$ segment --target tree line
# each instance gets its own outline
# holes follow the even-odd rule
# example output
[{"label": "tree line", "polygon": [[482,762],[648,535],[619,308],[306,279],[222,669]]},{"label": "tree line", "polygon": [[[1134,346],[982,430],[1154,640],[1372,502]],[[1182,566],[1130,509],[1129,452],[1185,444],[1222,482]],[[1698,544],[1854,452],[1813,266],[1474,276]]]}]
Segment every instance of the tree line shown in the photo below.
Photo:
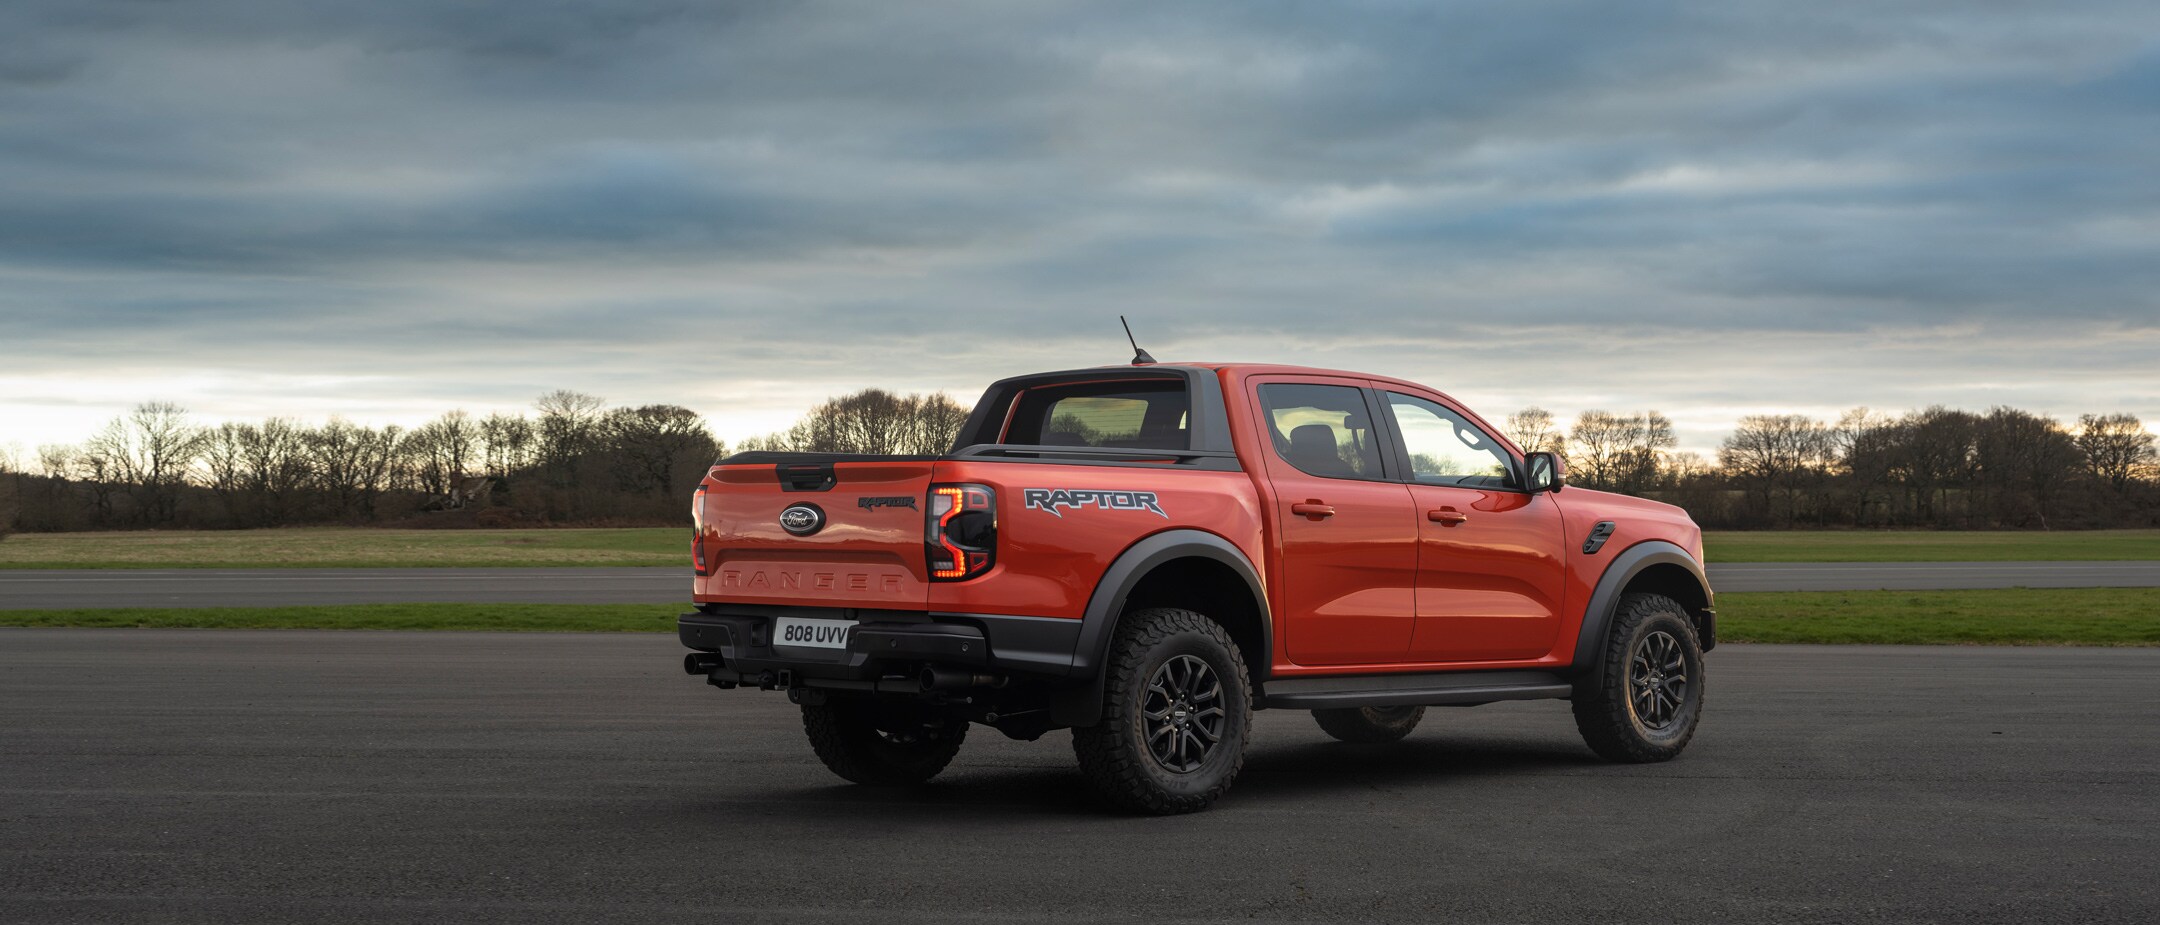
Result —
[{"label": "tree line", "polygon": [[[0,455],[0,528],[39,531],[157,527],[238,528],[313,524],[480,525],[680,523],[686,496],[712,461],[729,450],[694,411],[675,405],[610,406],[600,398],[570,390],[540,395],[530,414],[450,412],[417,427],[371,426],[334,418],[317,426],[287,418],[205,425],[171,402],[146,402],[79,444],[40,446],[29,460]],[[1893,416],[1858,408],[1831,422],[1794,414],[1744,417],[1711,458],[1678,450],[1673,421],[1659,412],[1585,411],[1568,426],[1535,406],[1506,417],[1504,429],[1521,447],[1566,455],[1572,484],[1654,498],[1683,506],[1704,526],[1725,528],[1884,527],[2031,529],[2160,526],[2160,454],[2140,419],[2128,414],[2084,414],[2073,424],[2003,406],[1979,413],[1936,407]],[[785,431],[745,440],[735,450],[931,455],[950,449],[969,411],[943,394],[905,395],[870,389],[826,400]]]},{"label": "tree line", "polygon": [[1748,415],[1722,440],[1714,459],[1677,451],[1672,422],[1654,410],[1626,415],[1590,410],[1564,431],[1543,409],[1529,408],[1506,419],[1508,434],[1527,450],[1552,450],[1568,456],[1572,484],[1650,497],[1683,506],[1706,528],[1881,527],[1968,529],[2031,529],[2160,526],[2160,459],[2153,434],[2130,414],[2085,414],[2072,427],[2050,417],[2004,406],[1977,413],[1937,406],[1901,415],[1854,409],[1832,422],[1795,414]]}]

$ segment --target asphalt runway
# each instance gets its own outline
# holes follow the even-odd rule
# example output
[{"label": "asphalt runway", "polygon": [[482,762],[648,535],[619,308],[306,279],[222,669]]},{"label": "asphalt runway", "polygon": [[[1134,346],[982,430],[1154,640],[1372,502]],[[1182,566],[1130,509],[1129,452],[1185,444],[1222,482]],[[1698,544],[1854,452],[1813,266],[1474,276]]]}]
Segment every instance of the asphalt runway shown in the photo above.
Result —
[{"label": "asphalt runway", "polygon": [[1022,744],[977,727],[952,769],[928,789],[887,791],[840,784],[810,754],[795,711],[778,694],[715,691],[680,673],[675,640],[665,635],[474,634],[0,629],[0,922],[1049,922],[2155,922],[2160,906],[2160,649],[1724,646],[1709,656],[1707,715],[1689,752],[1670,764],[1625,767],[1596,760],[1557,701],[1432,710],[1420,731],[1396,746],[1347,746],[1325,738],[1304,713],[1265,711],[1238,787],[1209,813],[1162,819],[1105,815],[1083,793],[1065,733]]},{"label": "asphalt runway", "polygon": [[[433,602],[544,603],[662,603],[688,600],[691,576],[686,568],[496,568],[490,569],[68,570],[0,570],[0,609],[245,606],[294,606],[315,604]],[[1866,563],[1711,564],[1710,576],[1715,589],[1730,592],[2033,587],[2160,587],[2160,561],[2121,562]]]}]

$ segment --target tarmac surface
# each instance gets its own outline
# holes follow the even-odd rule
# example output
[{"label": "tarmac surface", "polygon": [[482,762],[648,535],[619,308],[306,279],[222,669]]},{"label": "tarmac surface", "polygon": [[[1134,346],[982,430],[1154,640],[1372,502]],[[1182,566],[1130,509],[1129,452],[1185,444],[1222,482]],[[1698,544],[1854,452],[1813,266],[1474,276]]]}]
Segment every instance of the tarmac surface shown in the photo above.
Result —
[{"label": "tarmac surface", "polygon": [[893,791],[843,785],[812,757],[795,711],[779,694],[714,690],[680,673],[677,643],[666,635],[0,629],[0,922],[1043,922],[1047,921],[1752,922],[2154,922],[2160,911],[2160,649],[1723,646],[1709,655],[1707,714],[1689,751],[1670,764],[1604,764],[1583,746],[1559,701],[1434,710],[1405,743],[1355,747],[1328,740],[1302,712],[1261,712],[1245,771],[1231,795],[1202,815],[1156,819],[1105,814],[1085,794],[1063,732],[1023,744],[978,727],[950,771],[928,788]]},{"label": "tarmac surface", "polygon": [[[681,568],[603,568],[151,570],[0,570],[0,609],[249,606],[423,602],[552,603],[662,603],[689,600],[691,571]],[[2160,561],[2116,562],[1835,563],[1711,564],[1712,587],[1725,592],[2036,587],[2160,587]]]}]

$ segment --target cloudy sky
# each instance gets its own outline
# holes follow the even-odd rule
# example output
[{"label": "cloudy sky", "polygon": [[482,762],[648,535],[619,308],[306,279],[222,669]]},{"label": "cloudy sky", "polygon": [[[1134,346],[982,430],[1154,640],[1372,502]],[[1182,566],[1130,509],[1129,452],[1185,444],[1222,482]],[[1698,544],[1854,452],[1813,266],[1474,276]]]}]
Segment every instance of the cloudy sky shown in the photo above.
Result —
[{"label": "cloudy sky", "polygon": [[278,414],[411,423],[447,409],[516,409],[553,387],[697,408],[729,439],[779,428],[821,397],[869,385],[972,395],[1000,375],[1125,360],[1120,312],[1160,358],[1276,360],[1369,370],[1431,382],[1495,416],[1522,406],[1665,410],[1702,449],[1742,413],[2009,403],[2058,415],[2124,410],[2160,420],[2160,4],[1729,0],[1659,3],[738,3],[555,0],[489,5],[438,0],[12,0],[0,6],[0,445],[77,440],[136,400],[175,398],[208,420]]}]

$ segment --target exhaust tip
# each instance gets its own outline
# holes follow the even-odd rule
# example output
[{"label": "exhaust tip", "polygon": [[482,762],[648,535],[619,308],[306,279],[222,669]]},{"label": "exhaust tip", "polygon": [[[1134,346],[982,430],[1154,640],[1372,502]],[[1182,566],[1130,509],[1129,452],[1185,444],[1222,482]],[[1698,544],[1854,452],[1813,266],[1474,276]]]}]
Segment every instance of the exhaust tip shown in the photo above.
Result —
[{"label": "exhaust tip", "polygon": [[716,654],[692,652],[686,655],[683,664],[686,674],[695,675],[708,674],[722,665],[722,659]]}]

